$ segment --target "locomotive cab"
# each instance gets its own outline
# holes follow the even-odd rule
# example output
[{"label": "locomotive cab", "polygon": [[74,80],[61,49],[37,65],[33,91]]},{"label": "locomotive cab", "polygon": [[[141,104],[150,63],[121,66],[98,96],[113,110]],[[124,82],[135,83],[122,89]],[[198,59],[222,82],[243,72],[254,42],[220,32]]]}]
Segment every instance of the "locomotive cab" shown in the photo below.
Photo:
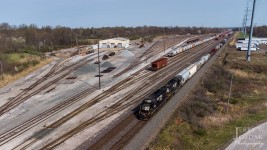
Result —
[{"label": "locomotive cab", "polygon": [[142,120],[147,120],[151,117],[154,112],[162,102],[166,100],[168,89],[169,88],[163,87],[158,90],[145,99],[143,101],[141,105],[140,106],[138,114],[138,118]]},{"label": "locomotive cab", "polygon": [[144,120],[148,120],[149,117],[151,112],[151,108],[150,104],[142,104],[140,107],[138,118],[139,116],[139,119]]},{"label": "locomotive cab", "polygon": [[141,105],[140,106],[138,115],[139,119],[144,120],[148,120],[148,119],[151,115],[151,114],[153,111],[157,106],[157,99],[156,101],[155,97],[151,96],[149,97],[144,100],[143,101]]},{"label": "locomotive cab", "polygon": [[147,98],[148,99],[143,100],[143,104],[147,106],[148,105],[152,108],[158,107],[157,106],[157,102],[155,98],[156,97],[151,96]]},{"label": "locomotive cab", "polygon": [[178,79],[176,78],[174,78],[168,82],[166,86],[169,90],[169,93],[174,94],[174,93],[178,86]]}]

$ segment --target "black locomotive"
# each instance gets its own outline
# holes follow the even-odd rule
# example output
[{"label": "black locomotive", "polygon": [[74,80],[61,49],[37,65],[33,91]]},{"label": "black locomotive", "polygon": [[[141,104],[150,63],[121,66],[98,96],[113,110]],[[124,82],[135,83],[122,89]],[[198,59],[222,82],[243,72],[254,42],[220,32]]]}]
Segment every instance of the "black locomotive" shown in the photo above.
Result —
[{"label": "black locomotive", "polygon": [[140,106],[138,114],[138,118],[141,120],[147,120],[159,109],[161,105],[163,105],[165,101],[166,101],[174,94],[176,90],[179,85],[177,84],[179,83],[177,78],[176,77],[171,80],[165,85],[153,93],[149,96],[144,99]]}]

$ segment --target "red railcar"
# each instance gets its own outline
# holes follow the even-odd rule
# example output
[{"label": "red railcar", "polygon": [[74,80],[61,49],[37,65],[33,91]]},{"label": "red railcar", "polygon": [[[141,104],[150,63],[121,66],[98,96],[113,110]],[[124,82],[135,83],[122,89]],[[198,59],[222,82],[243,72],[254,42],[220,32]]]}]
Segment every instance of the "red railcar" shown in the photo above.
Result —
[{"label": "red railcar", "polygon": [[151,69],[155,71],[160,69],[166,66],[168,62],[167,59],[168,58],[161,58],[151,63]]}]

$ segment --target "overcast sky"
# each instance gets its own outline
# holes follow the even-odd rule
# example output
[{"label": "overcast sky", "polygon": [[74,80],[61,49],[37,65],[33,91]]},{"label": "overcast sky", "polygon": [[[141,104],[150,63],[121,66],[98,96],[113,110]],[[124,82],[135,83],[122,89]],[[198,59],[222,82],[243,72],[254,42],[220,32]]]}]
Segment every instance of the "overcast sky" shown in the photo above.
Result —
[{"label": "overcast sky", "polygon": [[[129,26],[141,26],[145,25],[162,26],[198,26],[219,27],[240,26],[244,15],[247,1],[251,10],[253,0],[0,0],[0,22],[6,22],[12,25],[27,24],[37,24],[39,27],[49,25],[54,27],[58,25],[70,27],[86,27]],[[267,0],[257,0],[255,19],[256,25],[267,25]]]}]

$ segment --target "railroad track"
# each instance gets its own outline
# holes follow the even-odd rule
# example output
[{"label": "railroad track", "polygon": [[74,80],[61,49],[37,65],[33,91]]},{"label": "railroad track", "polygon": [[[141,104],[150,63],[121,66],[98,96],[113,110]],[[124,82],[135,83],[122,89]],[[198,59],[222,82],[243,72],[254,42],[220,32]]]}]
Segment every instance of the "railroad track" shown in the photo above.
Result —
[{"label": "railroad track", "polygon": [[[147,123],[136,119],[135,115],[131,114],[125,119],[120,122],[118,126],[116,126],[105,134],[103,138],[92,145],[91,144],[90,149],[113,149],[111,150],[123,149],[123,148],[136,133]],[[187,66],[181,66],[179,70],[186,67]],[[204,51],[202,55],[206,53],[207,53],[208,48],[206,51]],[[213,44],[212,46],[209,48],[213,48]],[[131,124],[134,123],[134,125]],[[120,133],[123,132],[125,133]],[[121,134],[123,135],[118,135]],[[114,140],[115,138],[115,142]]]},{"label": "railroad track", "polygon": [[[144,56],[146,58],[142,61],[146,61],[152,57],[156,54],[163,52],[164,49],[167,49],[172,47],[182,41],[186,37],[181,37],[177,38],[175,37],[173,38],[167,38],[163,39],[163,38],[160,39],[156,42],[145,52],[140,56],[133,61],[131,65],[126,68],[122,71],[113,76],[115,77],[114,78],[118,77],[127,72],[133,68],[137,66],[142,63],[141,60]],[[196,37],[200,38],[207,37],[207,35],[203,35],[199,36],[195,36],[193,37],[189,36],[185,36],[191,39],[192,38],[196,38]]]},{"label": "railroad track", "polygon": [[[135,132],[138,132],[142,126],[146,124],[146,122],[137,120],[135,115],[129,115],[124,119],[120,121],[120,123],[113,128],[102,137],[100,138],[102,139],[97,141],[97,142],[90,146],[90,149],[95,149],[93,150],[102,149],[122,149],[124,143],[127,143],[127,139],[128,141],[133,135],[134,137]],[[87,142],[86,145],[83,146],[88,149],[88,145]]]},{"label": "railroad track", "polygon": [[[103,111],[97,115],[81,124],[75,128],[64,134],[61,137],[46,145],[43,149],[48,149],[53,148],[57,146],[66,140],[90,126],[94,125],[99,122],[119,112],[120,111],[124,110],[133,105],[138,103],[140,99],[144,98],[145,96],[150,94],[155,90],[158,88],[156,86],[150,90],[145,92],[142,92],[149,87],[155,83],[149,83],[151,84],[146,84],[146,86],[135,88],[131,93],[121,100],[117,102],[111,107],[106,110]],[[156,84],[161,85],[164,83],[165,83],[171,79],[173,77],[168,77],[162,80],[162,77],[162,76],[157,75],[159,76],[153,76],[152,78],[155,80],[161,80],[159,83]],[[141,96],[137,97],[133,99],[132,97],[138,92],[142,93]],[[176,65],[174,66],[169,67],[170,70],[176,69],[177,67]],[[171,76],[173,76],[179,72],[175,71],[175,73],[172,73]],[[199,56],[198,57],[202,56],[201,53],[197,52]]]},{"label": "railroad track", "polygon": [[[20,93],[15,97],[14,97],[11,99],[6,103],[0,107],[0,116],[4,114],[30,98],[58,82],[60,80],[64,78],[72,72],[77,69],[81,67],[85,64],[95,59],[85,60],[88,58],[83,58],[79,63],[70,65],[61,69],[60,68],[65,64],[63,63],[58,63],[52,67],[52,69],[44,76]],[[53,76],[51,75],[55,75],[56,71],[58,75],[59,74],[62,73],[58,77],[52,80],[40,87],[36,87],[42,85],[40,84],[47,80],[47,78]],[[37,89],[33,91],[34,88],[37,88]]]},{"label": "railroad track", "polygon": [[[152,57],[154,55],[159,53],[160,51],[161,53],[163,48],[164,50],[164,46],[165,44],[165,49],[167,49],[175,45],[180,42],[185,38],[183,37],[184,38],[179,37],[181,38],[174,38],[160,39],[156,42],[145,52],[140,56],[137,58],[135,58],[131,65],[126,68],[112,77],[116,78],[127,72],[142,63],[141,60],[145,55],[147,57],[143,60],[146,61]],[[164,42],[163,42],[159,40],[164,40]]]},{"label": "railroad track", "polygon": [[[128,78],[129,81],[127,83],[125,80],[123,81],[111,88],[106,92],[89,101],[79,108],[68,114],[60,119],[54,123],[50,125],[51,128],[55,128],[58,127],[73,117],[79,114],[83,111],[97,103],[104,99],[109,97],[114,94],[117,93],[122,90],[135,84],[144,83],[148,80],[156,80],[155,75],[153,72],[145,70],[142,70],[146,72],[141,74],[143,75],[135,77],[132,79],[131,80]],[[157,70],[156,74],[166,74],[165,69],[162,69],[158,71]],[[180,59],[189,59],[187,58],[186,58],[188,54],[184,53],[181,54],[182,58]],[[180,60],[170,63],[169,64],[167,67],[172,65],[173,64],[179,63]],[[175,59],[174,57],[170,59]],[[136,82],[137,81],[139,82]]]},{"label": "railroad track", "polygon": [[[75,103],[76,102],[84,98],[95,91],[95,89],[93,89],[89,88],[77,94],[63,102],[58,104],[55,106],[36,116],[14,128],[13,128],[6,132],[0,135],[0,146],[13,139],[25,132],[29,130],[32,127],[46,120],[50,117],[56,114]],[[111,92],[115,89],[117,90],[121,90],[127,87],[129,85],[123,85],[131,78],[128,78],[117,84],[111,89],[106,91],[105,94],[98,96],[99,99],[103,99],[115,93],[116,92]],[[130,82],[131,85],[134,82]],[[91,103],[92,106],[95,103]],[[55,125],[56,124],[52,125],[55,126]],[[50,126],[51,128],[53,127],[51,126]]]},{"label": "railroad track", "polygon": [[[80,93],[74,96],[77,98],[73,98],[69,100],[64,104],[61,103],[54,107],[41,114],[30,120],[24,123],[10,131],[5,133],[0,136],[0,139],[10,140],[21,134],[29,129],[35,125],[48,118],[55,113],[67,107],[73,102],[73,103],[78,100],[80,99],[79,96],[83,98],[83,97],[87,96],[85,95],[86,91],[84,93]],[[87,107],[89,107],[96,103],[95,102],[99,102],[102,99],[106,98],[115,93],[127,87],[132,84],[137,80],[142,78],[144,76],[151,72],[149,71],[146,72],[134,80],[130,80],[126,85],[125,82],[130,79],[126,79],[126,81],[122,82],[121,82],[113,87],[113,88],[109,90],[104,94],[99,96],[97,100],[94,102],[87,103],[88,104]],[[55,128],[61,125],[71,118],[84,110],[79,109],[70,115],[67,115],[67,116],[52,124],[47,128]],[[185,58],[185,54],[183,54],[184,56]],[[66,104],[70,104],[68,105],[66,105]]]},{"label": "railroad track", "polygon": [[[2,136],[3,134],[0,136],[1,138],[0,137],[1,141],[3,139],[8,139],[7,134],[8,136],[8,133],[17,133],[12,135],[14,136],[10,136],[9,135],[9,140],[10,138],[11,137],[15,138],[14,135],[19,135],[23,133],[24,132],[18,131],[25,126],[31,127],[35,125],[36,124],[31,124],[31,126],[27,125],[27,123],[32,122],[34,122],[34,120],[30,120],[24,124],[21,124],[21,126],[12,131],[8,132],[5,134],[7,136]],[[49,116],[48,112],[51,111],[50,115],[51,114],[58,112],[60,107],[58,106],[54,108],[46,112],[46,113],[47,114],[43,113],[35,117],[38,118],[43,118],[42,122],[45,118],[46,119],[45,117],[49,117]],[[122,82],[118,84],[114,87],[116,88],[114,89],[120,90],[128,86],[129,85],[128,84],[132,84],[132,82],[130,82],[127,84],[127,86],[121,86],[125,83],[123,82]],[[49,127],[55,128],[53,127],[57,127],[59,126],[65,122],[69,119],[70,119],[69,117],[65,120],[64,118],[62,123],[62,120],[56,124],[54,124],[51,126]],[[61,109],[62,109],[64,105],[65,106],[67,107],[68,105],[66,104],[70,104],[76,100],[73,99],[67,102],[67,103],[63,105]],[[113,87],[112,90],[107,92],[107,93],[111,93],[109,94],[108,95],[115,93],[111,91],[113,90]],[[108,96],[100,96],[99,98],[101,99],[106,97]],[[87,107],[90,106],[89,107],[96,103],[91,103],[91,105],[87,105]],[[75,115],[72,115],[71,118],[76,115],[77,115],[77,113],[78,112],[74,113]],[[82,97],[86,95],[80,94]],[[119,106],[122,104],[117,104],[117,106]],[[112,106],[115,108],[117,107],[115,107],[116,105]],[[142,77],[141,75],[140,78]],[[51,110],[56,110],[54,111]],[[46,116],[44,117],[41,116]],[[58,109],[56,109],[57,107]]]}]

